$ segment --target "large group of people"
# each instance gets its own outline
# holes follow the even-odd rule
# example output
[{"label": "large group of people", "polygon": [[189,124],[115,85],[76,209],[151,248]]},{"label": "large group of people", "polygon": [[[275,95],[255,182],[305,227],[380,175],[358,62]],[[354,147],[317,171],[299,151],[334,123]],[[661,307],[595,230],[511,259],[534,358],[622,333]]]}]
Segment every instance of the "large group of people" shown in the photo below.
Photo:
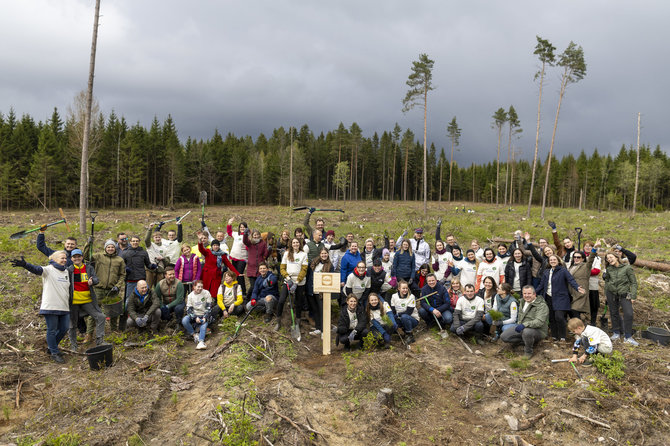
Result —
[{"label": "large group of people", "polygon": [[[433,246],[424,237],[424,228],[415,228],[409,239],[407,230],[395,240],[385,233],[380,247],[369,237],[359,245],[352,232],[336,237],[334,230],[326,230],[324,217],[317,217],[312,228],[311,218],[316,209],[310,208],[301,227],[275,235],[241,222],[233,229],[234,218],[229,219],[225,230],[210,231],[203,217],[195,245],[184,242],[181,220],[163,236],[162,221],[149,225],[142,248],[140,236],[119,232],[115,240],[105,240],[103,251],[92,255],[93,238],[80,251],[75,238],[66,239],[63,250],[55,251],[46,245],[44,225],[37,237],[37,249],[50,258],[47,267],[29,264],[22,258],[11,261],[44,279],[40,313],[46,320],[48,350],[54,362],[64,361],[58,344],[69,331],[70,347],[76,351],[78,330],[86,333],[85,342],[103,343],[107,318],[112,330],[136,329],[155,333],[172,320],[193,339],[197,349],[206,349],[205,335],[223,319],[240,316],[256,307],[263,313],[263,321],[278,330],[283,326],[287,299],[293,311],[292,325],[318,336],[332,327],[336,342],[348,348],[367,339],[389,348],[395,334],[407,346],[415,341],[414,332],[420,324],[483,340],[523,344],[525,355],[531,357],[536,344],[547,337],[558,343],[567,339],[569,330],[578,336],[595,333],[600,297],[600,276],[604,282],[604,290],[612,322],[612,341],[622,338],[627,344],[638,345],[632,336],[633,304],[638,286],[631,266],[636,260],[635,254],[618,245],[604,252],[602,240],[578,246],[568,237],[560,239],[554,222],[549,222],[553,244],[541,236],[535,240],[528,232],[516,231],[512,241],[482,248],[476,239],[461,248],[454,234],[448,233],[442,240],[441,223],[438,219]],[[333,295],[341,307],[336,324],[322,320],[323,297],[313,289],[314,274],[323,272],[339,273],[341,293]]]}]

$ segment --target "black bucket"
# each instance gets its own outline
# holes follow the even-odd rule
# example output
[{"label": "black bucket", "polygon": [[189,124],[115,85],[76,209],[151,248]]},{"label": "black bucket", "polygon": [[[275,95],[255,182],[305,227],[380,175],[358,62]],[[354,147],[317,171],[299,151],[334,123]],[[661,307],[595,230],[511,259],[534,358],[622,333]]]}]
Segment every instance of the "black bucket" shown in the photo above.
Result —
[{"label": "black bucket", "polygon": [[648,327],[648,329],[642,333],[642,337],[659,343],[664,346],[668,345],[670,342],[670,332],[662,328],[654,327]]},{"label": "black bucket", "polygon": [[111,344],[97,346],[89,349],[85,353],[88,359],[91,370],[99,370],[102,366],[107,367],[111,367],[113,363],[113,345]]}]

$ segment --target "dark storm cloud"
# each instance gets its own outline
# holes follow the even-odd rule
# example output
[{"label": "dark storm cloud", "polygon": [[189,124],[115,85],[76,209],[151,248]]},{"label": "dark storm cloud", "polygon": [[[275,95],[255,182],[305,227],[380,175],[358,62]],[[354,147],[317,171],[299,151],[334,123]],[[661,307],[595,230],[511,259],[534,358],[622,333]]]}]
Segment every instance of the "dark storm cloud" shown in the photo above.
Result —
[{"label": "dark storm cloud", "polygon": [[[181,137],[210,138],[216,127],[222,133],[257,136],[280,126],[307,124],[316,133],[357,122],[366,136],[392,129],[395,122],[422,137],[423,123],[420,107],[403,114],[400,110],[412,61],[423,51],[435,60],[434,91],[429,94],[428,138],[439,148],[447,147],[446,126],[454,115],[463,129],[460,152],[454,158],[461,163],[495,159],[497,136],[490,119],[496,109],[515,105],[524,131],[514,144],[524,158],[531,158],[535,142],[538,86],[532,79],[539,66],[533,52],[536,34],[550,40],[560,53],[572,39],[584,48],[587,70],[585,79],[569,87],[564,98],[554,149],[559,155],[584,151],[616,152],[622,144],[634,144],[637,111],[643,112],[642,142],[667,147],[663,107],[670,97],[665,85],[668,8],[664,1],[644,2],[644,9],[633,3],[616,1],[516,2],[361,2],[260,2],[102,1],[95,93],[105,115],[113,109],[132,123],[150,124],[155,115],[161,121],[171,113]],[[64,113],[77,92],[85,89],[94,1],[10,2],[0,18],[0,38],[11,43],[0,55],[0,111],[6,114],[9,108],[46,120],[55,105]],[[543,98],[539,156],[546,158],[558,99],[560,72],[557,67],[548,71]]]}]

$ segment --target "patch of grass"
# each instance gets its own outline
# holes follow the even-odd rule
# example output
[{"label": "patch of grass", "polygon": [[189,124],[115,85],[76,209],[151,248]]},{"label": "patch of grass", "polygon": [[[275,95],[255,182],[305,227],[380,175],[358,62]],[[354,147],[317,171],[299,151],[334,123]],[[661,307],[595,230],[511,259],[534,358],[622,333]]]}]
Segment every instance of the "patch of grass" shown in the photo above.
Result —
[{"label": "patch of grass", "polygon": [[592,356],[593,363],[596,368],[608,378],[616,381],[621,380],[625,374],[624,370],[625,368],[624,359],[622,354],[620,351],[614,350],[611,355],[607,355],[597,354]]},{"label": "patch of grass", "polygon": [[15,314],[14,316],[15,311],[8,309],[1,312],[0,313],[0,322],[2,322],[8,325],[12,325],[16,323],[17,321]]},{"label": "patch of grass", "polygon": [[602,380],[600,379],[596,379],[594,383],[589,384],[588,389],[589,390],[600,394],[604,396],[610,395],[614,395],[615,393],[614,391],[610,390],[606,383]]},{"label": "patch of grass", "polygon": [[128,446],[141,446],[145,445],[145,443],[140,436],[136,433],[132,435],[132,436],[128,438],[127,443]]},{"label": "patch of grass", "polygon": [[174,405],[176,405],[178,401],[178,395],[176,391],[173,391],[171,395],[171,403]]},{"label": "patch of grass", "polygon": [[516,369],[522,370],[526,370],[529,367],[530,363],[528,359],[523,357],[520,358],[511,360],[509,364],[511,368]]},{"label": "patch of grass", "polygon": [[[255,392],[251,390],[250,394],[246,394],[243,400],[234,400],[224,406],[219,405],[214,411],[215,418],[218,419],[221,425],[221,429],[216,429],[210,433],[211,442],[232,446],[253,446],[258,445],[259,431],[257,427],[252,423],[253,418],[247,414],[250,413],[258,415],[259,410]],[[276,429],[267,428],[262,431],[263,434],[270,434],[273,440],[276,435]]]},{"label": "patch of grass", "polygon": [[236,344],[231,346],[230,350],[230,354],[225,357],[220,363],[222,370],[221,375],[224,379],[223,384],[226,388],[231,388],[243,385],[247,382],[246,376],[251,375],[264,367],[264,363],[256,360],[252,357],[248,355],[245,347],[241,345]]},{"label": "patch of grass", "polygon": [[223,336],[222,339],[233,335],[235,331],[237,325],[238,319],[236,318],[229,317],[224,319],[219,323],[219,327],[222,333],[226,334],[228,336]]},{"label": "patch of grass", "polygon": [[10,419],[11,414],[11,410],[10,406],[5,404],[5,405],[2,406],[2,411],[4,419],[8,422]]},{"label": "patch of grass", "polygon": [[555,381],[548,386],[554,389],[566,389],[564,388],[568,387],[568,382],[561,379],[557,380],[559,381]]}]

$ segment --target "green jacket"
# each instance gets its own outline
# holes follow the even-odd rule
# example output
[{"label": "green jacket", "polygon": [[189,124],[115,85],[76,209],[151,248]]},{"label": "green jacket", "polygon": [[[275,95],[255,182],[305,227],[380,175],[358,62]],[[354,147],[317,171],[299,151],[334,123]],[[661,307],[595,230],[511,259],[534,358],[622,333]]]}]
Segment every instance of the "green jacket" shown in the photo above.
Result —
[{"label": "green jacket", "polygon": [[160,300],[149,290],[142,303],[140,300],[137,290],[128,298],[128,306],[127,310],[130,317],[135,320],[139,317],[147,315],[151,316],[160,306]]},{"label": "green jacket", "polygon": [[163,279],[154,286],[153,294],[160,303],[160,305],[165,305],[170,309],[171,309],[180,304],[184,303],[184,289],[183,284],[180,280],[176,279],[172,285],[168,285],[167,279]]},{"label": "green jacket", "polygon": [[[518,318],[517,323],[522,324],[526,327],[540,330],[545,337],[548,335],[548,323],[549,309],[544,299],[539,295],[532,303],[528,304],[523,300],[521,302],[519,306]],[[524,305],[530,305],[530,307],[523,311]]]},{"label": "green jacket", "polygon": [[[117,302],[121,298],[123,298],[125,291],[125,279],[126,275],[125,266],[125,261],[114,252],[111,256],[105,252],[93,254],[93,260],[95,264],[97,274],[100,282],[94,287],[99,290],[98,294],[101,300],[107,300],[102,304],[110,304],[109,297],[113,297],[111,303]],[[118,294],[113,296],[107,296],[110,289],[116,286],[119,290]]]},{"label": "green jacket", "polygon": [[625,295],[630,294],[630,299],[636,299],[637,295],[637,280],[631,266],[626,264],[620,264],[619,266],[615,266],[608,264],[604,273],[603,274],[603,278],[605,282],[605,291],[608,292],[619,295]]}]

